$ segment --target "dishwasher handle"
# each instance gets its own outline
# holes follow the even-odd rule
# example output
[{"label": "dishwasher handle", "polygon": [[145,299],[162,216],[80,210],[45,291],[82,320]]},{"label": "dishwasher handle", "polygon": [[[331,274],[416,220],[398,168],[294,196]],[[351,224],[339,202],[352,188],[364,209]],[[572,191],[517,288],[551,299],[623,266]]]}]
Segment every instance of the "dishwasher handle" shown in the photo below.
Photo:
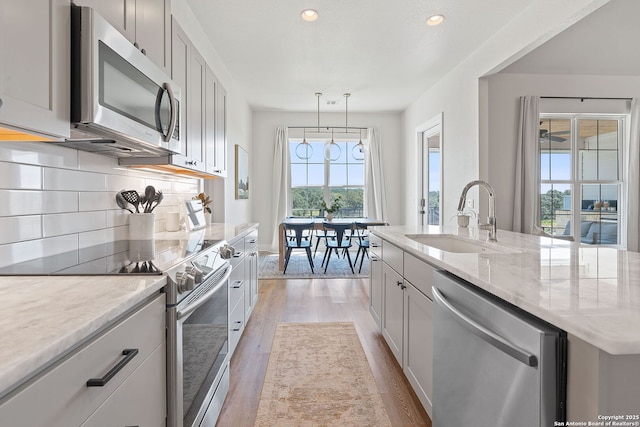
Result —
[{"label": "dishwasher handle", "polygon": [[477,336],[493,346],[519,361],[529,366],[533,367],[537,366],[537,359],[535,355],[526,352],[506,340],[492,331],[484,327],[468,317],[454,307],[442,294],[435,286],[432,288],[434,299],[455,315],[455,317],[464,327]]}]

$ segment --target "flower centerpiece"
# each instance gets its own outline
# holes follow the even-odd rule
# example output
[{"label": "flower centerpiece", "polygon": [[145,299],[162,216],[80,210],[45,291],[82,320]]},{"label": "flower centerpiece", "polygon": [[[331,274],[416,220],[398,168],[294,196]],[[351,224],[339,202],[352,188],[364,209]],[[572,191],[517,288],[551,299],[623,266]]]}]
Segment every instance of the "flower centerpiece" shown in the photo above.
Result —
[{"label": "flower centerpiece", "polygon": [[326,216],[330,222],[333,218],[333,214],[341,209],[343,205],[341,195],[337,195],[329,206],[328,207],[326,203],[323,199],[322,206],[327,215]]}]

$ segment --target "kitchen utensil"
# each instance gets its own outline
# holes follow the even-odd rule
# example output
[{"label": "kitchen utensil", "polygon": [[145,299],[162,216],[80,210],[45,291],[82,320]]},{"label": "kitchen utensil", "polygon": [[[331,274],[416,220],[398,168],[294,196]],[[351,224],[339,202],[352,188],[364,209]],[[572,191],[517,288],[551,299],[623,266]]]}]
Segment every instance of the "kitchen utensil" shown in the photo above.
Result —
[{"label": "kitchen utensil", "polygon": [[145,203],[143,203],[143,212],[147,213],[152,211],[151,210],[151,206],[154,201],[155,201],[156,197],[156,191],[154,187],[150,185],[148,185],[145,189]]},{"label": "kitchen utensil", "polygon": [[159,190],[156,194],[155,197],[155,205],[154,205],[150,208],[149,212],[152,212],[160,203],[163,200],[164,196],[162,192],[162,191]]},{"label": "kitchen utensil", "polygon": [[116,194],[116,202],[118,206],[122,209],[126,210],[132,213],[134,212],[130,209],[126,207],[127,202],[124,198],[120,192],[119,192],[117,193]]},{"label": "kitchen utensil", "polygon": [[126,201],[132,204],[135,208],[136,213],[140,213],[138,206],[139,206],[140,201],[140,197],[137,191],[133,190],[128,190],[130,191],[121,191],[121,193],[120,193]]}]

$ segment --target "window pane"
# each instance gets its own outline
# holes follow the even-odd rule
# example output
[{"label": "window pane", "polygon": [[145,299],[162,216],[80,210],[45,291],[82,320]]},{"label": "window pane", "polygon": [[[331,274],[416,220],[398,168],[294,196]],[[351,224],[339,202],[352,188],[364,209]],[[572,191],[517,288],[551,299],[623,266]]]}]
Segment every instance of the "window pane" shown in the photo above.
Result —
[{"label": "window pane", "polygon": [[323,199],[323,189],[321,188],[305,187],[307,188],[296,188],[292,189],[292,215],[297,216],[319,216]]},{"label": "window pane", "polygon": [[619,225],[618,202],[620,199],[620,185],[616,184],[601,185],[597,184],[581,185],[582,198],[581,203],[582,207],[581,214],[582,227],[581,228],[581,242],[587,244],[620,244],[619,231]]},{"label": "window pane", "polygon": [[307,186],[307,166],[304,164],[291,164],[291,186],[296,187]]},{"label": "window pane", "polygon": [[348,184],[351,186],[364,186],[364,164],[355,164],[353,165],[349,165],[348,170]]},{"label": "window pane", "polygon": [[578,144],[580,156],[580,162],[579,179],[588,180],[617,180],[619,176],[618,153],[619,148],[618,133],[618,120],[582,119],[578,121],[579,137]]},{"label": "window pane", "polygon": [[336,164],[331,161],[330,168],[330,172],[329,185],[334,187],[341,186],[345,186],[347,183],[347,169],[346,165],[342,164]]},{"label": "window pane", "polygon": [[308,185],[313,186],[324,186],[324,164],[308,164]]},{"label": "window pane", "polygon": [[541,184],[540,189],[540,226],[546,232],[553,235],[571,235],[570,226],[566,227],[571,217],[571,186],[568,184]]},{"label": "window pane", "polygon": [[363,204],[364,188],[330,188],[331,200],[332,202],[339,195],[342,202],[342,207],[336,214],[337,217],[363,217]]},{"label": "window pane", "polygon": [[571,142],[570,134],[571,124],[570,120],[562,119],[541,119],[540,130],[540,156],[541,180],[567,180],[571,179]]}]

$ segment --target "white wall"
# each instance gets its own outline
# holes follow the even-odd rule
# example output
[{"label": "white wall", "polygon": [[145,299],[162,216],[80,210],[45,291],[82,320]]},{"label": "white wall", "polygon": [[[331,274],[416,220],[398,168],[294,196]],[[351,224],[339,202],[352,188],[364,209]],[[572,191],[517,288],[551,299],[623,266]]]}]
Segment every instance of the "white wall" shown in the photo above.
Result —
[{"label": "white wall", "polygon": [[[488,142],[486,146],[488,161],[487,177],[501,197],[497,199],[497,212],[500,228],[512,230],[512,221],[514,183],[516,147],[519,112],[519,97],[526,95],[555,96],[614,97],[640,97],[640,76],[593,76],[525,74],[498,74],[488,78]],[[565,100],[564,104],[574,104],[571,108],[577,112],[586,112],[597,113],[602,112],[603,101],[593,101]]]},{"label": "white wall", "polygon": [[[272,241],[274,224],[273,177],[273,163],[276,129],[280,126],[306,126],[313,127],[317,122],[317,113],[269,112],[257,112],[253,112],[253,132],[254,138],[253,155],[250,161],[252,165],[252,185],[250,197],[254,211],[253,220],[260,223],[260,250],[269,250]],[[388,206],[388,222],[395,225],[402,224],[405,216],[404,192],[400,190],[405,186],[402,162],[403,156],[401,121],[401,114],[395,113],[363,114],[349,113],[349,126],[360,127],[376,127],[380,130],[385,179],[385,189]],[[321,113],[320,118],[321,126],[344,126],[345,116],[339,113]]]},{"label": "white wall", "polygon": [[[488,174],[487,157],[488,134],[486,98],[486,82],[480,81],[481,77],[495,73],[532,50],[608,1],[606,0],[574,0],[570,2],[560,2],[546,0],[534,2],[471,55],[431,88],[420,96],[403,114],[403,130],[405,137],[405,182],[404,197],[410,207],[416,198],[418,178],[417,159],[418,154],[415,134],[416,127],[438,114],[443,112],[443,223],[447,224],[455,214],[459,195],[464,185],[471,180],[480,178],[489,180]],[[405,221],[412,224],[417,221],[417,210],[409,208],[405,210]],[[513,196],[497,192],[497,200]],[[498,216],[498,225],[501,229],[503,218]],[[478,194],[476,190],[470,196],[477,199]],[[484,203],[486,197],[483,193],[480,203]],[[549,10],[555,11],[550,15]]]}]

